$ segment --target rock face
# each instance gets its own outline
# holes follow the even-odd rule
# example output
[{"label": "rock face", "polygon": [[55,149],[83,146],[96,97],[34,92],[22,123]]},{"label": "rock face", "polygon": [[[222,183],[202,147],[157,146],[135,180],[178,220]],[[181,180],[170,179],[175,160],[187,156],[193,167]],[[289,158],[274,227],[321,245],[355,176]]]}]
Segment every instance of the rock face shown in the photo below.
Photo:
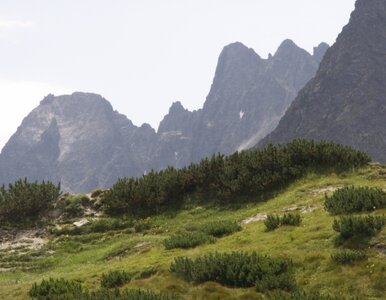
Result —
[{"label": "rock face", "polygon": [[357,0],[355,10],[351,16],[349,24],[344,27],[336,42],[327,52],[316,75],[299,94],[286,113],[275,130],[258,145],[263,145],[268,142],[281,143],[299,137],[318,140],[325,139],[348,145],[367,152],[375,160],[386,163],[386,124],[385,120],[386,104],[386,0]]},{"label": "rock face", "polygon": [[128,174],[139,175],[146,169],[149,156],[148,143],[154,140],[157,133],[149,126],[136,127],[124,116],[114,111],[109,102],[95,94],[75,93],[71,95],[55,97],[51,95],[46,97],[23,121],[21,125],[3,149],[0,158],[0,181],[4,183],[11,182],[21,177],[25,177],[35,180],[50,180],[61,183],[64,190],[71,191],[89,191],[96,187],[106,187],[114,183],[118,178]]},{"label": "rock face", "polygon": [[209,94],[202,109],[191,112],[185,109],[180,102],[174,102],[168,113],[160,124],[157,133],[147,124],[137,127],[123,115],[113,110],[109,102],[98,95],[78,92],[70,95],[56,97],[51,94],[41,101],[40,105],[27,116],[3,149],[0,155],[0,183],[8,183],[20,178],[26,177],[30,180],[49,180],[61,183],[64,191],[87,192],[97,187],[110,187],[119,177],[130,176],[139,176],[151,169],[159,170],[168,166],[182,167],[218,152],[226,154],[251,147],[274,128],[298,92],[315,73],[328,45],[322,44],[314,49],[313,56],[297,46],[291,41],[285,40],[275,54],[267,59],[262,59],[252,50],[240,43],[236,43],[226,46],[220,55],[214,80]]},{"label": "rock face", "polygon": [[158,132],[158,141],[154,147],[155,161],[153,165],[161,168],[171,165],[178,167],[184,166],[191,162],[196,162],[203,158],[219,152],[226,154],[252,147],[262,138],[274,129],[282,116],[299,91],[315,74],[321,59],[328,47],[324,42],[314,49],[314,56],[297,46],[290,40],[285,40],[275,54],[267,59],[263,59],[251,49],[240,43],[234,43],[225,47],[220,56],[211,89],[202,109],[192,112],[185,110],[180,103],[174,103],[168,114],[161,123]]}]

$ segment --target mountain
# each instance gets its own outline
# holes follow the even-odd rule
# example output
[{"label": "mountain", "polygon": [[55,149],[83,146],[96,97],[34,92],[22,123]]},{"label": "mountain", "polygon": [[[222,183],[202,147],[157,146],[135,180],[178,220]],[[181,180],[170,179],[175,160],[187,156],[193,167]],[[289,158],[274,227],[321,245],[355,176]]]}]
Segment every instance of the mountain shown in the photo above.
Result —
[{"label": "mountain", "polygon": [[158,140],[154,152],[154,166],[161,169],[169,165],[181,167],[218,152],[226,154],[252,147],[262,138],[274,129],[282,116],[299,91],[315,74],[321,59],[328,47],[324,42],[314,49],[313,55],[300,48],[290,40],[285,40],[280,46],[275,54],[267,59],[263,59],[251,49],[239,42],[231,44],[225,47],[220,55],[214,79],[209,93],[202,109],[192,112],[187,111],[180,103],[174,103],[168,114],[161,123],[158,132]]},{"label": "mountain", "polygon": [[146,167],[149,155],[148,146],[157,134],[148,124],[138,128],[124,116],[113,110],[109,102],[98,95],[78,92],[71,95],[55,97],[50,95],[43,99],[38,107],[29,114],[2,150],[0,157],[0,181],[4,183],[10,182],[22,177],[37,180],[47,180],[60,181],[64,190],[69,191],[88,191],[99,186],[105,187],[113,184],[118,178],[128,174],[141,175]]},{"label": "mountain", "polygon": [[211,89],[202,109],[191,112],[184,108],[180,102],[175,102],[160,124],[157,132],[147,124],[137,127],[123,115],[115,111],[107,100],[96,94],[75,92],[71,95],[57,96],[50,95],[43,99],[38,107],[27,116],[0,153],[0,183],[7,183],[26,177],[31,180],[48,180],[61,183],[64,191],[87,192],[97,187],[110,187],[119,177],[130,176],[140,176],[151,169],[159,170],[169,166],[182,167],[219,152],[226,154],[250,147],[275,128],[278,122],[298,92],[315,73],[328,45],[323,43],[314,49],[313,56],[286,39],[280,46],[275,54],[263,59],[251,49],[240,43],[234,43],[226,46],[219,57],[218,64]]},{"label": "mountain", "polygon": [[376,161],[386,162],[386,124],[385,120],[386,102],[386,0],[358,0],[349,22],[338,37],[335,44],[327,51],[316,75],[301,91],[284,116],[275,130],[258,145],[262,146],[269,142],[282,143],[298,137],[320,140],[325,139],[351,146],[366,152]]}]

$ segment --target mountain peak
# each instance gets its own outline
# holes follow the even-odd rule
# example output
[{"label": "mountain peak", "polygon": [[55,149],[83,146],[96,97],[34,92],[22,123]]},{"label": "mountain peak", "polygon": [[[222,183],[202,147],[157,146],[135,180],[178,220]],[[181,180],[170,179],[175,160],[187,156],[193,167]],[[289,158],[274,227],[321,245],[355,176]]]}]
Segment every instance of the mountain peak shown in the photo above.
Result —
[{"label": "mountain peak", "polygon": [[316,60],[316,61],[320,62],[323,58],[325,54],[329,48],[330,47],[327,43],[323,42],[318,45],[318,46],[313,48],[313,56]]},{"label": "mountain peak", "polygon": [[[386,44],[382,42],[386,36],[386,0],[357,0],[355,10],[351,15],[349,23],[345,26],[334,44],[324,56],[316,75],[300,92],[274,131],[263,140],[260,145],[270,142],[279,143],[284,143],[295,138],[303,138],[319,140],[328,140],[353,147],[366,152],[374,159],[381,162],[386,162],[386,154],[384,150],[386,146],[386,126],[384,120],[386,109],[385,95],[386,91],[386,60]],[[320,45],[313,55],[318,55],[318,50],[323,49],[324,45]]]},{"label": "mountain peak", "polygon": [[174,101],[169,109],[169,113],[170,115],[179,114],[185,112],[186,110],[183,106],[180,101],[176,101],[175,103]]},{"label": "mountain peak", "polygon": [[274,56],[274,58],[283,58],[288,59],[286,58],[290,57],[296,53],[301,53],[305,55],[310,55],[307,51],[303,49],[298,46],[290,39],[287,39],[283,41],[278,48]]}]

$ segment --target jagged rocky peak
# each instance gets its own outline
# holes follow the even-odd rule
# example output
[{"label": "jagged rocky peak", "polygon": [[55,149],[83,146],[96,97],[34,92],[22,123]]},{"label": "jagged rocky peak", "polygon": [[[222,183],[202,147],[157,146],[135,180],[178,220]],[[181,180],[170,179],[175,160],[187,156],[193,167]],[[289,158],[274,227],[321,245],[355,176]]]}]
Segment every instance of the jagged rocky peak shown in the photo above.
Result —
[{"label": "jagged rocky peak", "polygon": [[[77,92],[70,95],[56,96],[50,95],[44,98],[41,102],[23,121],[16,132],[7,143],[0,156],[0,182],[5,183],[11,182],[19,178],[27,177],[31,180],[38,180],[47,179],[62,183],[62,187],[69,191],[86,192],[97,187],[109,187],[119,176],[128,175],[140,175],[146,167],[141,155],[146,155],[147,144],[144,148],[143,143],[155,138],[155,131],[148,124],[139,128],[135,126],[124,116],[115,111],[107,100],[97,94]],[[130,152],[130,157],[126,154]]]},{"label": "jagged rocky peak", "polygon": [[166,132],[175,131],[184,131],[186,130],[191,131],[193,126],[192,119],[196,113],[188,110],[184,108],[180,101],[175,101],[171,106],[167,115],[163,119],[160,123],[158,130],[158,135]]},{"label": "jagged rocky peak", "polygon": [[240,71],[243,69],[248,69],[251,63],[255,65],[258,61],[262,60],[258,54],[252,49],[247,47],[243,44],[239,42],[235,42],[224,47],[219,57],[217,66],[216,70],[215,79],[221,79],[222,75],[234,71]]},{"label": "jagged rocky peak", "polygon": [[283,41],[278,48],[274,56],[277,57],[288,57],[288,55],[290,55],[295,52],[298,52],[299,50],[308,53],[308,52],[302,49],[298,46],[290,39],[287,39]]},{"label": "jagged rocky peak", "polygon": [[382,42],[386,40],[386,0],[357,0],[354,11],[351,15],[349,24],[345,26],[334,44],[325,54],[315,77],[299,92],[298,96],[287,111],[276,129],[259,144],[263,145],[271,141],[277,143],[286,142],[294,138],[323,139],[329,140],[354,147],[369,153],[373,159],[382,162],[386,162],[386,125],[384,118],[386,111],[386,43]]},{"label": "jagged rocky peak", "polygon": [[313,48],[313,57],[314,57],[316,61],[321,62],[325,54],[329,48],[330,47],[327,43],[323,42],[318,45],[318,46]]}]

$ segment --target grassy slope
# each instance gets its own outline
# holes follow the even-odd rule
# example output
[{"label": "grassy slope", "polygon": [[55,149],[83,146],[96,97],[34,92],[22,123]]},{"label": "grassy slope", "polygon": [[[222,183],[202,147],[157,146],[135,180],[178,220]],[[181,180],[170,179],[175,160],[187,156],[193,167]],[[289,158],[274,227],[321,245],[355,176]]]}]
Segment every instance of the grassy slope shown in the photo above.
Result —
[{"label": "grassy slope", "polygon": [[[278,257],[290,257],[295,263],[298,284],[306,290],[319,291],[335,295],[356,296],[362,299],[386,299],[386,256],[372,248],[368,249],[369,260],[349,266],[338,266],[331,262],[330,255],[335,249],[333,240],[336,235],[331,227],[333,218],[323,210],[324,188],[329,187],[349,185],[365,185],[386,188],[386,177],[381,176],[383,167],[375,164],[355,172],[339,175],[319,175],[311,174],[291,185],[271,200],[257,205],[249,205],[233,210],[221,210],[214,208],[196,208],[182,211],[174,216],[161,216],[152,218],[151,222],[155,225],[146,235],[127,232],[112,232],[104,234],[95,234],[64,238],[52,242],[37,257],[33,259],[38,267],[33,271],[24,271],[0,272],[0,299],[27,299],[27,293],[33,282],[49,277],[61,277],[80,280],[90,290],[100,288],[99,279],[102,273],[111,270],[126,270],[136,274],[150,267],[156,267],[159,273],[147,279],[135,280],[125,286],[130,288],[137,287],[158,291],[179,293],[185,299],[258,299],[259,295],[252,289],[229,289],[214,283],[207,283],[199,285],[191,285],[172,275],[168,270],[170,263],[176,255],[194,256],[211,251],[230,251],[234,250],[253,251]],[[262,221],[243,225],[243,230],[230,236],[218,239],[216,243],[202,246],[188,250],[164,250],[161,241],[180,228],[192,224],[197,224],[216,219],[227,219],[240,221],[259,213],[283,213],[283,209],[298,206],[312,205],[319,207],[315,211],[302,214],[304,220],[299,228],[283,227],[273,232],[264,232],[264,225]],[[120,248],[128,248],[128,253],[109,260],[103,259],[108,253]],[[386,228],[375,238],[386,245]],[[52,255],[44,257],[49,249],[54,250]],[[375,214],[385,214],[386,210],[380,210]],[[135,250],[134,245],[143,244]],[[45,261],[47,267],[38,262]]]}]

